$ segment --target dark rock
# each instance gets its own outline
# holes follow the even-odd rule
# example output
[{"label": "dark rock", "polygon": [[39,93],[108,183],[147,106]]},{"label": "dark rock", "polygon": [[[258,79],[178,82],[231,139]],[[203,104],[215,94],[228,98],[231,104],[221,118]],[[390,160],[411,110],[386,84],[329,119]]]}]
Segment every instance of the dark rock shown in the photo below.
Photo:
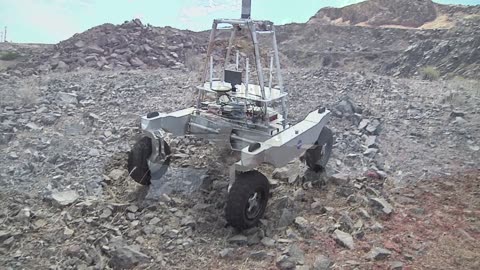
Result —
[{"label": "dark rock", "polygon": [[369,228],[373,231],[377,233],[382,232],[384,229],[383,225],[377,222],[376,222]]},{"label": "dark rock", "polygon": [[313,267],[313,270],[330,270],[332,265],[333,264],[329,258],[323,255],[320,255],[315,258],[315,259]]},{"label": "dark rock", "polygon": [[462,117],[466,116],[465,115],[465,113],[460,111],[452,111],[450,115],[451,118]]},{"label": "dark rock", "polygon": [[295,218],[295,215],[288,209],[283,209],[282,213],[279,220],[278,225],[280,227],[286,227],[290,225],[294,222]]},{"label": "dark rock", "polygon": [[0,242],[4,241],[11,237],[12,235],[13,234],[9,231],[5,230],[0,230]]},{"label": "dark rock", "polygon": [[348,213],[349,212],[344,211],[341,216],[339,220],[340,225],[342,230],[349,232],[353,231],[354,224],[352,219],[350,217]]},{"label": "dark rock", "polygon": [[84,41],[80,40],[74,43],[75,47],[80,48],[84,47],[86,45]]},{"label": "dark rock", "polygon": [[354,115],[356,111],[356,107],[352,101],[348,99],[343,99],[335,106],[335,110],[341,114],[338,116],[342,116],[349,117]]},{"label": "dark rock", "polygon": [[295,260],[286,255],[282,255],[276,259],[276,263],[277,267],[281,270],[292,270],[296,268],[296,264]]},{"label": "dark rock", "polygon": [[388,250],[383,248],[375,247],[367,254],[367,258],[371,260],[382,260],[388,257],[392,254],[391,251]]},{"label": "dark rock", "polygon": [[130,59],[129,62],[132,66],[137,67],[141,67],[145,65],[145,63],[143,61],[136,57],[134,57]]},{"label": "dark rock", "polygon": [[272,176],[275,180],[276,179],[284,181],[288,181],[288,179],[290,176],[289,170],[287,167],[283,167],[281,168],[277,168],[273,171]]},{"label": "dark rock", "polygon": [[25,126],[28,128],[32,130],[41,130],[44,128],[40,126],[37,125],[37,124],[30,122],[32,123],[29,123]]},{"label": "dark rock", "polygon": [[228,242],[231,244],[243,245],[247,244],[248,240],[248,238],[246,236],[242,235],[236,235],[228,239]]},{"label": "dark rock", "polygon": [[368,148],[367,150],[363,152],[363,155],[368,156],[374,156],[379,150],[375,148]]},{"label": "dark rock", "polygon": [[100,47],[96,45],[90,45],[86,47],[83,51],[88,54],[90,53],[101,54],[105,51]]},{"label": "dark rock", "polygon": [[296,217],[295,220],[295,224],[296,224],[298,228],[303,229],[308,229],[310,226],[308,220],[304,219],[306,218],[300,217]]},{"label": "dark rock", "polygon": [[232,248],[227,248],[223,249],[223,250],[219,252],[220,257],[223,258],[227,258],[232,256],[233,254],[234,249]]},{"label": "dark rock", "polygon": [[247,239],[247,244],[251,246],[251,245],[255,245],[260,243],[264,235],[263,231],[259,231],[253,234],[248,236]]},{"label": "dark rock", "polygon": [[368,136],[365,142],[365,145],[368,147],[366,148],[371,148],[376,146],[376,140],[377,136]]},{"label": "dark rock", "polygon": [[390,263],[390,269],[393,270],[402,270],[404,267],[404,263],[400,261],[395,261]]},{"label": "dark rock", "polygon": [[393,208],[391,204],[386,201],[385,199],[381,198],[371,198],[370,201],[373,207],[383,213],[387,215],[389,215],[393,212]]},{"label": "dark rock", "polygon": [[353,187],[349,186],[340,186],[336,188],[336,194],[338,194],[338,195],[346,198],[355,193],[355,189]]},{"label": "dark rock", "polygon": [[69,65],[62,61],[59,61],[56,66],[55,69],[55,70],[62,71],[67,71],[69,69]]},{"label": "dark rock", "polygon": [[58,92],[57,96],[59,104],[61,105],[74,104],[78,104],[78,98],[76,94],[62,92]]},{"label": "dark rock", "polygon": [[114,269],[131,269],[141,264],[150,262],[150,257],[147,255],[135,249],[130,246],[121,246],[123,247],[118,247],[113,250],[111,255],[110,264]]},{"label": "dark rock", "polygon": [[108,175],[108,177],[112,179],[114,181],[119,181],[123,179],[124,175],[125,173],[126,175],[126,171],[121,169],[113,169]]},{"label": "dark rock", "polygon": [[102,219],[105,219],[111,216],[112,214],[112,210],[109,208],[105,208],[102,212],[99,217]]},{"label": "dark rock", "polygon": [[256,261],[261,261],[267,259],[269,255],[265,250],[260,250],[262,251],[252,251],[248,257]]},{"label": "dark rock", "polygon": [[331,174],[330,181],[333,183],[337,185],[344,185],[348,184],[349,180],[349,176],[346,174],[341,173],[337,173],[332,175]]},{"label": "dark rock", "polygon": [[362,119],[359,124],[358,127],[359,130],[363,130],[369,125],[370,121],[371,120],[366,119]]},{"label": "dark rock", "polygon": [[293,244],[288,247],[287,253],[290,257],[290,258],[294,260],[296,264],[300,264],[303,265],[305,261],[304,260],[304,252],[295,244]]},{"label": "dark rock", "polygon": [[261,241],[262,244],[267,247],[273,247],[275,244],[275,240],[271,238],[267,237],[264,237]]},{"label": "dark rock", "polygon": [[353,249],[354,247],[353,237],[349,234],[338,229],[334,231],[334,238],[337,242],[339,244],[349,249]]},{"label": "dark rock", "polygon": [[370,122],[366,128],[367,131],[372,134],[378,134],[380,127],[380,121],[376,119],[371,122]]}]

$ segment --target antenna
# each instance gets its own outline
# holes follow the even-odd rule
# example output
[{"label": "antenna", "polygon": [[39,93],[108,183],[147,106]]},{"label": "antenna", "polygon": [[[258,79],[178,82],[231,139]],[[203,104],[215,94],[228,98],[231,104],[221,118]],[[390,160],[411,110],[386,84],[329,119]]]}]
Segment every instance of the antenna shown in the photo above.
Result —
[{"label": "antenna", "polygon": [[251,0],[242,0],[242,6],[241,19],[250,19],[251,17]]},{"label": "antenna", "polygon": [[248,92],[249,82],[249,59],[247,56],[246,61],[246,70],[245,75],[246,73],[245,78],[245,94],[248,95],[249,91]]},{"label": "antenna", "polygon": [[239,50],[236,50],[236,71],[238,71],[239,67]]},{"label": "antenna", "polygon": [[212,89],[213,83],[213,55],[211,55],[210,58],[210,79],[209,77],[210,81],[210,89]]}]

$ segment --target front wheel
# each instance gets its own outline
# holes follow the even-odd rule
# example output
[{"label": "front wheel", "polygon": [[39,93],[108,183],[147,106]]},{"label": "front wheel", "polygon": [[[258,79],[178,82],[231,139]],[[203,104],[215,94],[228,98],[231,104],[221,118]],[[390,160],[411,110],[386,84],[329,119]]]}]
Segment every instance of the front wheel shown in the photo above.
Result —
[{"label": "front wheel", "polygon": [[316,172],[320,172],[325,170],[327,164],[331,154],[333,145],[333,135],[332,131],[328,128],[324,127],[321,132],[314,146],[306,151],[305,158],[307,166],[312,170]]},{"label": "front wheel", "polygon": [[257,171],[251,171],[247,172],[239,173],[229,192],[226,207],[226,219],[229,225],[241,230],[250,228],[255,226],[263,216],[267,205],[269,194],[269,184],[268,180],[264,175]]},{"label": "front wheel", "polygon": [[[171,151],[169,145],[162,139],[158,140],[157,146],[153,143],[151,138],[147,136],[144,136],[135,143],[128,155],[127,169],[131,178],[136,182],[142,185],[150,185],[152,179],[160,179],[166,172],[170,163],[171,157]],[[155,160],[151,161],[150,158],[153,152],[153,148],[158,146],[155,156]],[[149,167],[149,162],[153,166]]]},{"label": "front wheel", "polygon": [[152,142],[150,138],[145,136],[138,140],[132,148],[128,155],[127,169],[131,178],[136,182],[142,185],[151,185],[151,172],[148,165],[148,159],[152,153]]}]

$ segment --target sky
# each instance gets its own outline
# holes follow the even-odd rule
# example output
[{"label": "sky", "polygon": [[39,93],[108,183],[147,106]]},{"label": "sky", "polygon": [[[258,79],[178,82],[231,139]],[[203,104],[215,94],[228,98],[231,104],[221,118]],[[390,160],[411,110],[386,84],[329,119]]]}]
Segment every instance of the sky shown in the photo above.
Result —
[{"label": "sky", "polygon": [[[0,0],[0,33],[7,25],[7,40],[11,42],[32,43],[55,43],[67,39],[76,33],[80,33],[92,27],[105,23],[112,23],[117,24],[136,18],[140,18],[144,24],[148,23],[154,26],[170,26],[181,29],[187,29],[198,31],[210,29],[213,18],[240,18],[241,0]],[[359,2],[359,0],[252,0],[252,19],[268,19],[277,24],[282,24],[294,22],[305,22],[321,8],[326,6],[339,7]],[[435,0],[435,2],[446,4],[480,5],[480,0]]]}]

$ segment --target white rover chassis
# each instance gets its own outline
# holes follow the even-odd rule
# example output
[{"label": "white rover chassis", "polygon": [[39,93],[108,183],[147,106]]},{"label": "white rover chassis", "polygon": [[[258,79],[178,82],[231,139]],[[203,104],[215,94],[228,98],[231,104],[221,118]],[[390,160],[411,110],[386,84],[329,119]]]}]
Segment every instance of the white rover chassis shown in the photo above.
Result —
[{"label": "white rover chassis", "polygon": [[[230,177],[229,194],[225,211],[227,222],[236,228],[243,229],[255,226],[263,215],[266,207],[269,195],[269,183],[267,177],[253,169],[265,163],[281,168],[296,158],[304,156],[309,168],[316,171],[323,170],[330,156],[333,140],[331,132],[326,126],[331,113],[323,107],[309,113],[304,120],[292,126],[287,123],[286,93],[283,88],[275,31],[273,24],[267,21],[254,21],[249,18],[250,0],[243,0],[242,19],[232,20],[214,20],[207,52],[203,82],[198,88],[197,106],[166,114],[155,112],[142,117],[142,129],[145,136],[137,142],[129,154],[128,169],[131,177],[140,184],[149,185],[151,179],[159,179],[166,171],[170,162],[171,150],[165,138],[170,135],[175,136],[192,135],[210,140],[229,147],[233,150],[240,152],[240,160],[230,167]],[[229,82],[225,74],[230,61],[231,48],[237,32],[241,30],[244,26],[252,37],[258,84],[248,84],[249,69],[248,58],[246,60],[245,80]],[[230,38],[222,74],[222,80],[213,80],[213,60],[212,51],[219,23],[232,25]],[[257,39],[257,34],[267,34],[273,37],[268,87],[264,86],[264,78],[260,58],[260,49]],[[239,55],[237,51],[234,75],[241,76],[242,72],[238,71]],[[271,105],[281,103],[281,111],[276,111]],[[207,68],[210,61],[210,81],[206,80]],[[278,85],[272,88],[273,73]],[[208,96],[214,97],[208,101]],[[275,73],[273,66],[275,61]]]}]

